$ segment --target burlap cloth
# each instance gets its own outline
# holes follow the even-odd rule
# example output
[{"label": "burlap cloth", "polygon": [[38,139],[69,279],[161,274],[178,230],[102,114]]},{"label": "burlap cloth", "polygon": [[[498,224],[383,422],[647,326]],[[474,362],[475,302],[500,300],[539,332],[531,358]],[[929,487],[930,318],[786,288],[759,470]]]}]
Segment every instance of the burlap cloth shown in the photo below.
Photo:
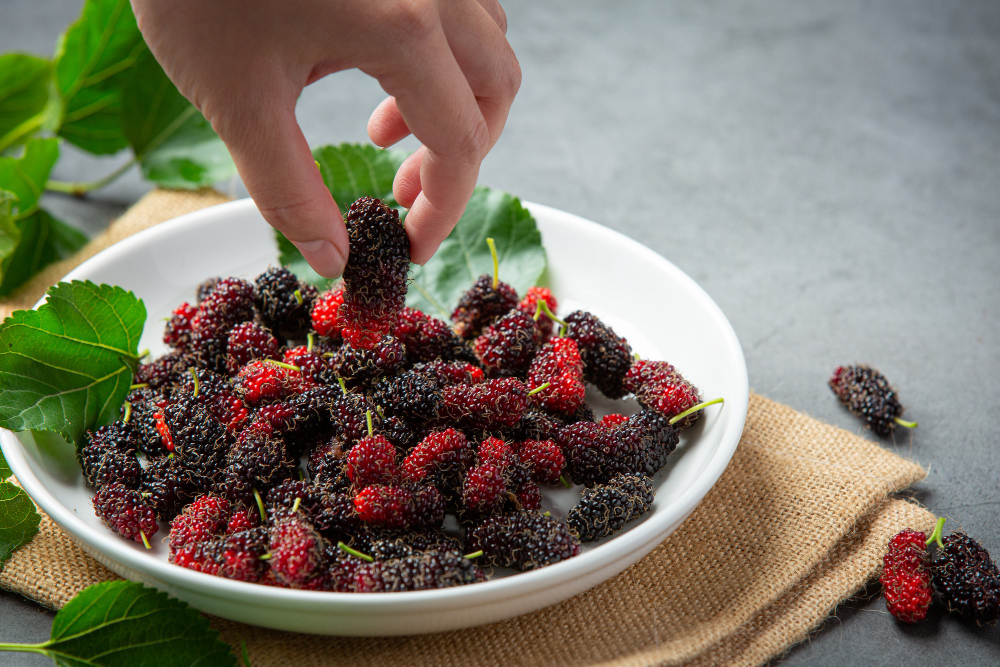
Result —
[{"label": "burlap cloth", "polygon": [[[757,665],[779,655],[820,626],[838,604],[859,591],[877,572],[888,537],[906,526],[925,531],[935,523],[933,515],[909,501],[892,497],[926,475],[922,468],[857,435],[827,425],[760,396],[752,394],[745,430],[732,462],[717,484],[680,529],[635,566],[588,592],[539,612],[488,626],[443,634],[395,638],[329,638],[265,630],[215,618],[223,639],[238,648],[244,640],[254,667],[336,664],[352,665],[585,664],[645,665],[650,664]],[[15,553],[0,575],[0,586],[57,610],[85,586],[118,577],[86,555],[45,515],[35,540]],[[51,268],[0,307],[2,317],[13,309],[31,307],[45,289],[82,260],[126,236],[164,220],[226,200],[216,192],[186,193],[155,191],[146,196],[75,257]]]}]

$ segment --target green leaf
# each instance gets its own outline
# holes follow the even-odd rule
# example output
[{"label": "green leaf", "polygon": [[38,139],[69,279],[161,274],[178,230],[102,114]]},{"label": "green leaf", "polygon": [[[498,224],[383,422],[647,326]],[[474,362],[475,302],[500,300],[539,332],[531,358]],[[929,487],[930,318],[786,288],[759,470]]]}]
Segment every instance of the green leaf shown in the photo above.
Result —
[{"label": "green leaf", "polygon": [[38,209],[29,217],[15,222],[20,234],[20,239],[14,251],[0,262],[0,297],[7,296],[51,263],[69,257],[85,245],[88,239],[83,233],[52,217],[46,210]]},{"label": "green leaf", "polygon": [[118,287],[76,281],[54,285],[47,293],[47,302],[35,310],[16,311],[0,325],[0,426],[16,431],[33,430],[54,431],[79,446],[84,432],[112,422],[116,417],[127,393],[138,361],[138,344],[146,317],[145,305],[130,292]]},{"label": "green leaf", "polygon": [[433,257],[423,266],[412,266],[412,279],[407,296],[408,305],[447,320],[461,296],[481,274],[493,274],[492,258],[486,239],[492,236],[497,246],[500,279],[510,284],[520,293],[537,283],[545,271],[547,260],[540,233],[534,219],[517,198],[505,192],[482,187],[477,187],[461,219]]},{"label": "green leaf", "polygon": [[1,451],[0,452],[0,483],[10,477],[12,473]]},{"label": "green leaf", "polygon": [[16,213],[8,218],[0,214],[0,297],[9,294],[52,262],[68,257],[85,244],[87,239],[82,233],[57,220],[37,206],[50,172],[59,155],[59,140],[55,138],[28,140],[21,158],[0,157],[0,187],[8,191],[17,201]]},{"label": "green leaf", "polygon": [[[34,505],[24,491],[10,482],[5,481],[0,484],[0,570],[15,550],[31,541],[37,532],[40,521],[40,516],[36,510]],[[6,469],[4,478],[9,477],[10,472],[4,460],[2,468]]]},{"label": "green leaf", "polygon": [[13,210],[13,206],[17,200],[17,196],[8,190],[0,189],[0,277],[2,277],[2,269],[3,263],[15,250],[21,239],[20,227],[15,223],[15,214]]},{"label": "green leaf", "polygon": [[225,145],[202,114],[183,97],[166,75],[151,53],[147,52],[137,63],[126,82],[123,90],[122,109],[123,130],[139,161],[145,177],[164,187],[192,189],[212,184],[231,177],[235,172],[235,166]]},{"label": "green leaf", "polygon": [[409,154],[407,151],[379,149],[370,145],[343,143],[337,146],[321,146],[313,150],[314,159],[318,162],[324,181],[343,215],[354,201],[364,196],[369,196],[381,199],[389,206],[398,207],[392,195],[393,180],[399,167]]},{"label": "green leaf", "polygon": [[18,201],[16,219],[24,219],[34,214],[49,175],[59,155],[59,141],[55,137],[45,139],[32,139],[27,142],[22,156],[18,158],[10,157],[0,157],[0,187],[13,193]]},{"label": "green leaf", "polygon": [[0,152],[18,143],[43,127],[49,107],[51,87],[51,64],[48,60],[22,53],[11,53],[0,56]]},{"label": "green leaf", "polygon": [[98,154],[110,154],[127,147],[121,119],[121,87],[129,69],[146,49],[128,0],[86,0],[80,18],[68,28],[58,47],[54,65],[56,84],[63,101],[64,109],[59,134],[82,149]]},{"label": "green leaf", "polygon": [[190,606],[163,593],[134,582],[112,581],[93,585],[80,592],[57,613],[53,621],[50,640],[40,644],[0,644],[0,650],[27,651],[46,654],[58,665],[69,667],[163,667],[177,665],[215,667],[236,667],[236,658],[229,646],[222,642],[217,631],[210,628],[208,619]]}]

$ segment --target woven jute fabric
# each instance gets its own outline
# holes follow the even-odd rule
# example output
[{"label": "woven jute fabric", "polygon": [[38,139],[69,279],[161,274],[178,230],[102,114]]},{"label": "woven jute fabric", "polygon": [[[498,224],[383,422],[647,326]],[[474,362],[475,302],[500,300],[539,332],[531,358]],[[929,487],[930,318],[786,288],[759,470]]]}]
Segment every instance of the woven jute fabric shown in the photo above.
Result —
[{"label": "woven jute fabric", "polygon": [[[753,393],[743,437],[729,466],[710,493],[678,530],[639,563],[592,590],[541,611],[488,626],[441,634],[391,638],[334,638],[265,630],[220,619],[212,621],[224,640],[238,648],[243,642],[255,667],[325,665],[580,665],[759,665],[782,653],[820,626],[838,604],[857,592],[877,574],[888,537],[906,527],[927,531],[936,519],[916,504],[893,496],[925,476],[923,468],[860,436],[825,424]],[[15,553],[0,575],[0,585],[57,610],[84,587],[117,576],[88,557],[45,516],[35,540]],[[175,215],[224,200],[218,193],[180,195],[156,191],[144,198],[84,251],[85,258],[122,237]],[[71,268],[71,261],[20,293],[15,308],[33,304],[48,285]]]}]

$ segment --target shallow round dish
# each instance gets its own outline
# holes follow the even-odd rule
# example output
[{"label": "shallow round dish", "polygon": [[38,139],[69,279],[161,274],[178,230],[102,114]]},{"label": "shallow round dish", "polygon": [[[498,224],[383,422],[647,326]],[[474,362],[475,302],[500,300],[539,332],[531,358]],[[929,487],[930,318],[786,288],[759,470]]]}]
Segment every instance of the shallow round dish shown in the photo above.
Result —
[{"label": "shallow round dish", "polygon": [[[667,359],[701,389],[705,398],[725,397],[725,404],[709,407],[696,426],[684,432],[679,446],[655,480],[658,488],[652,512],[618,536],[588,546],[578,557],[537,571],[496,578],[489,582],[444,590],[377,594],[351,594],[290,590],[226,580],[168,564],[166,545],[155,539],[152,551],[115,536],[95,515],[70,444],[50,434],[0,432],[0,446],[17,479],[35,502],[87,552],[119,575],[162,589],[206,612],[234,620],[279,629],[334,635],[364,635],[378,627],[380,634],[409,634],[445,631],[497,621],[543,608],[585,591],[629,567],[653,549],[683,522],[725,470],[739,441],[748,408],[748,380],[742,349],[730,324],[716,304],[690,277],[664,258],[627,237],[579,217],[544,206],[525,203],[539,224],[549,259],[548,280],[564,315],[577,307],[589,309],[610,323],[644,358]],[[116,284],[131,290],[144,301],[149,315],[140,347],[161,353],[162,320],[182,301],[193,300],[196,285],[211,275],[254,277],[277,260],[273,233],[250,200],[241,200],[188,214],[126,239],[85,262],[64,279]],[[562,490],[546,494],[545,506],[561,518],[578,495]],[[621,403],[599,402],[598,410],[622,409]]]}]

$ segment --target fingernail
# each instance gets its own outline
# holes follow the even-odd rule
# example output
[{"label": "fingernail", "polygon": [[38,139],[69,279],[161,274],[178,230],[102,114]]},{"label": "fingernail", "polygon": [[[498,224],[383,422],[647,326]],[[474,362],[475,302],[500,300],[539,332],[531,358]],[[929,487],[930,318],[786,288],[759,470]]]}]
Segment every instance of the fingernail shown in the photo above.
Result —
[{"label": "fingernail", "polygon": [[335,278],[342,274],[346,263],[346,259],[339,249],[329,240],[321,239],[319,240],[293,243],[300,251],[307,262],[321,275],[328,278]]}]

